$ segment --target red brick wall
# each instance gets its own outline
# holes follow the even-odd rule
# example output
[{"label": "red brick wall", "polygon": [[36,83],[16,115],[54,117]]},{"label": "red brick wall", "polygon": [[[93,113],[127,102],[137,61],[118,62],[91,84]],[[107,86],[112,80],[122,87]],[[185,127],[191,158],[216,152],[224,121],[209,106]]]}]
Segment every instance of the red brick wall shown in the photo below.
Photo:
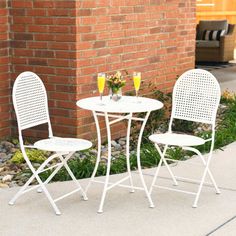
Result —
[{"label": "red brick wall", "polygon": [[[38,1],[40,0],[30,1],[15,0],[11,2],[10,12],[11,18],[11,39],[12,71],[12,79],[13,81],[20,72],[28,70],[33,71],[39,75],[45,84],[48,94],[51,120],[55,135],[70,136],[76,136],[76,127],[77,123],[76,110],[76,73],[77,69],[76,58],[76,15],[75,1]],[[33,130],[26,134],[35,137],[44,136],[47,130],[45,126],[37,128],[37,131]]]},{"label": "red brick wall", "polygon": [[[77,47],[77,61],[78,67],[77,76],[77,99],[84,97],[91,96],[91,91],[96,89],[96,74],[101,71],[110,72],[117,70],[127,69],[131,75],[134,70],[142,72],[142,77],[144,81],[143,87],[150,82],[156,85],[159,89],[166,91],[170,91],[178,75],[189,69],[194,68],[195,32],[195,0],[133,0],[102,0],[98,1],[77,1],[78,10]],[[84,127],[78,126],[78,133],[91,131],[85,121],[89,113],[84,111],[78,110],[78,124],[84,124]],[[132,80],[123,90],[126,91],[132,89]],[[119,136],[119,129],[117,129],[118,134]]]},{"label": "red brick wall", "polygon": [[[11,63],[12,81],[21,71],[31,70],[37,73],[42,79],[46,85],[49,97],[50,112],[54,131],[56,135],[62,135],[94,137],[94,126],[90,126],[93,121],[90,112],[78,109],[75,104],[76,100],[83,97],[91,96],[96,89],[96,74],[101,71],[109,73],[117,70],[126,69],[131,73],[135,70],[141,71],[144,82],[144,86],[151,82],[157,85],[159,89],[166,91],[171,90],[177,76],[189,69],[194,67],[195,23],[195,0],[100,0],[96,1],[92,0],[43,1],[39,0],[32,1],[20,0],[10,1],[10,13]],[[130,80],[124,91],[132,90],[132,84]],[[31,132],[30,135],[39,136],[42,130]]]},{"label": "red brick wall", "polygon": [[0,139],[5,136],[9,136],[11,127],[11,121],[10,104],[11,100],[10,93],[10,85],[9,68],[10,70],[9,63],[9,38],[8,17],[9,13],[8,10],[7,1],[0,1],[0,118]]}]

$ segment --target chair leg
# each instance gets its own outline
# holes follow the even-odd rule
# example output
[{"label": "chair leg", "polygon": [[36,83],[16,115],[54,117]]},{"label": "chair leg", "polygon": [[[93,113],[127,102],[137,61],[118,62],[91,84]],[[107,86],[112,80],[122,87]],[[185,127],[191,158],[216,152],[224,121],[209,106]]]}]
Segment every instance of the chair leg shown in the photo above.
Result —
[{"label": "chair leg", "polygon": [[38,182],[40,186],[40,187],[43,191],[48,199],[54,210],[57,215],[60,215],[61,213],[55,203],[45,186],[40,178],[37,173],[38,172],[33,171],[32,170],[33,174],[23,187],[19,190],[15,196],[10,200],[9,205],[13,205],[14,203],[17,199],[19,197],[22,195],[28,186],[32,181],[35,177]]},{"label": "chair leg", "polygon": [[[43,182],[45,185],[49,183],[52,179],[63,166],[63,164],[62,164],[58,166],[46,180],[46,181]],[[37,190],[38,193],[42,193],[42,189],[39,187]]]},{"label": "chair leg", "polygon": [[200,195],[203,185],[203,183],[204,183],[207,172],[207,168],[205,168],[201,181],[196,195],[194,202],[192,207],[195,208],[197,207],[197,205]]},{"label": "chair leg", "polygon": [[101,148],[98,148],[98,152],[96,161],[94,169],[91,177],[88,184],[87,185],[85,189],[85,191],[86,195],[90,187],[92,182],[94,179],[97,172],[98,166],[99,166],[100,158],[101,154],[100,154],[101,152]]},{"label": "chair leg", "polygon": [[54,210],[56,214],[57,215],[61,215],[61,213],[54,201],[47,189],[40,178],[39,177],[37,174],[36,178],[40,186],[48,199]]},{"label": "chair leg", "polygon": [[207,164],[204,158],[201,154],[200,152],[200,157],[202,160],[204,165],[207,169],[207,172],[215,189],[216,193],[216,194],[220,194],[221,193],[219,189],[213,176],[209,168],[210,167],[206,167],[207,165]]},{"label": "chair leg", "polygon": [[33,180],[35,177],[33,174],[29,179],[25,184],[25,185],[20,188],[20,189],[15,195],[9,202],[9,205],[13,205],[17,199],[21,196],[26,189]]},{"label": "chair leg", "polygon": [[206,177],[207,173],[209,173],[209,165],[212,157],[213,145],[213,143],[211,147],[211,148],[207,162],[203,159],[204,160],[203,162],[205,165],[205,170],[204,170],[202,178],[198,189],[196,197],[193,204],[193,208],[196,208],[197,206],[197,205],[200,195],[203,185],[204,182]]},{"label": "chair leg", "polygon": [[78,187],[78,190],[79,188],[81,192],[84,200],[88,200],[87,196],[86,195],[86,194],[78,181],[75,177],[73,173],[69,167],[67,163],[67,161],[71,156],[74,153],[70,154],[69,153],[68,158],[65,158],[64,161],[62,156],[60,156],[61,161],[62,161],[64,166],[72,179],[77,187]]},{"label": "chair leg", "polygon": [[213,184],[216,191],[216,194],[220,194],[221,192],[217,185],[215,180],[210,170],[211,169],[207,169],[208,174]]},{"label": "chair leg", "polygon": [[151,186],[149,190],[149,194],[151,195],[153,190],[153,186],[155,185],[157,178],[157,177],[159,173],[159,171],[163,161],[162,162],[162,157],[159,162],[155,173],[154,176]]},{"label": "chair leg", "polygon": [[163,152],[161,152],[160,148],[156,143],[155,146],[159,153],[161,158],[163,161],[163,162],[167,168],[168,171],[174,183],[174,186],[178,186],[178,183],[175,177],[168,164],[166,160],[165,159],[165,155],[168,148],[168,145],[165,145]]},{"label": "chair leg", "polygon": [[[199,150],[196,149],[191,147],[186,147],[183,149],[191,151],[195,153],[199,156],[202,161],[204,166],[208,165],[207,164],[206,161]],[[208,166],[207,171],[207,172],[215,189],[216,193],[216,194],[220,194],[221,193],[212,174]]]}]

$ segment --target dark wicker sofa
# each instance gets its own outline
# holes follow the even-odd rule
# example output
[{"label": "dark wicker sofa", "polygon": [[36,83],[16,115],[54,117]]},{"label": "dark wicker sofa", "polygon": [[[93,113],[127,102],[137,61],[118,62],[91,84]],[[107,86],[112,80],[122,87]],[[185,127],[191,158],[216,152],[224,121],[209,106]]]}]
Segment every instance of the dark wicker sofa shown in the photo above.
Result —
[{"label": "dark wicker sofa", "polygon": [[[213,21],[200,21],[197,27],[196,53],[196,62],[227,62],[234,59],[235,38],[236,34],[236,29],[235,25],[229,24],[228,25],[227,20],[217,20]],[[218,40],[214,40],[212,39],[208,40],[204,39],[204,33],[206,36],[206,31],[216,31],[219,30],[225,30],[226,35],[220,36]]]}]

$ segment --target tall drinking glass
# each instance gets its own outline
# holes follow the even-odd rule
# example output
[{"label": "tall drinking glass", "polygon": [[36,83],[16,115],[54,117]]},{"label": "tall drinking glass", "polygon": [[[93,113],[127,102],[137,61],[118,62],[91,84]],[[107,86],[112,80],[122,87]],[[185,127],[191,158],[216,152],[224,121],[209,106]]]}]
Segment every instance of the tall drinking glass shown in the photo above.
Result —
[{"label": "tall drinking glass", "polygon": [[139,102],[138,97],[138,93],[140,88],[141,82],[141,72],[134,72],[133,75],[134,88],[135,88],[137,102]]},{"label": "tall drinking glass", "polygon": [[106,77],[105,73],[98,73],[97,78],[97,84],[100,96],[100,101],[102,105],[102,97],[104,90]]}]

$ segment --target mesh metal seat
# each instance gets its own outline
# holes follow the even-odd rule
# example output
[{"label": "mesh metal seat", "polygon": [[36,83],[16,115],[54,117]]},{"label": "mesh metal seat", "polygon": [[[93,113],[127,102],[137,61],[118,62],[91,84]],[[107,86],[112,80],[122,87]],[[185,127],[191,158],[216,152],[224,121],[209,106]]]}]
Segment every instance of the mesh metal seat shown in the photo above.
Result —
[{"label": "mesh metal seat", "polygon": [[[18,126],[20,147],[25,160],[33,174],[22,188],[17,193],[8,204],[13,205],[17,198],[26,193],[34,189],[38,188],[38,192],[44,192],[57,215],[61,214],[56,204],[56,202],[76,192],[80,191],[84,199],[87,200],[86,194],[68,166],[67,162],[72,155],[77,151],[88,149],[92,146],[91,142],[83,139],[67,138],[54,137],[49,116],[47,94],[43,83],[39,77],[33,72],[22,72],[17,78],[13,87],[13,103],[16,114]],[[62,167],[65,167],[76,186],[76,189],[57,198],[53,199],[46,187],[46,185]],[[28,146],[24,145],[22,134],[23,130],[45,123],[48,123],[48,130],[49,138],[37,142],[32,146]],[[37,148],[43,150],[55,152],[48,159],[44,161],[40,167],[36,170],[27,156],[25,148]],[[54,169],[47,180],[43,182],[38,175],[47,170]],[[46,168],[51,161],[57,157],[58,161],[56,165]],[[38,182],[38,185],[28,188],[27,188],[35,178]]]},{"label": "mesh metal seat", "polygon": [[92,144],[91,142],[83,139],[67,138],[54,137],[49,139],[44,139],[36,142],[34,145],[35,148],[47,151],[58,152],[74,152],[91,148]]},{"label": "mesh metal seat", "polygon": [[[221,92],[220,91],[220,87],[215,77],[207,71],[199,69],[194,69],[186,72],[178,79],[174,87],[173,93],[172,112],[168,132],[164,134],[153,134],[148,138],[154,143],[161,158],[154,176],[149,192],[151,194],[154,186],[155,187],[191,194],[196,196],[192,207],[197,207],[198,200],[207,174],[208,174],[215,189],[216,193],[220,193],[209,167],[210,162],[212,157],[212,153],[214,145],[215,133],[215,125],[216,115],[220,99]],[[177,179],[182,179],[189,180],[192,182],[196,182],[195,180],[175,176],[167,162],[168,161],[174,161],[165,157],[168,146],[179,146],[186,150],[193,152],[199,156],[204,167],[205,167],[200,181],[197,181],[199,185],[197,192],[191,192],[158,185],[156,183],[160,168],[163,162],[166,167],[173,180],[174,185],[178,185]],[[203,123],[211,125],[211,136],[209,139],[205,140],[201,138],[190,135],[172,133],[172,124],[174,119],[184,120]],[[199,151],[193,147],[204,144],[206,142],[211,142],[210,152],[205,159]],[[157,144],[164,144],[163,151]]]},{"label": "mesh metal seat", "polygon": [[149,137],[150,140],[155,143],[166,144],[174,146],[196,146],[201,145],[205,143],[205,140],[199,137],[198,137],[191,135],[180,134],[172,133],[167,133],[163,134],[154,134]]}]

